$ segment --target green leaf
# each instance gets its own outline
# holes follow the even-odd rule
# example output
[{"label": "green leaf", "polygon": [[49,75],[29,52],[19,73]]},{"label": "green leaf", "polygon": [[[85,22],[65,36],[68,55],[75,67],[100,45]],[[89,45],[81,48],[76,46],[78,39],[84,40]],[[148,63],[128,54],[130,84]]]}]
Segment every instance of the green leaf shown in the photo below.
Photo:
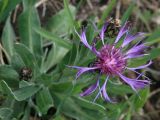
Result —
[{"label": "green leaf", "polygon": [[[53,98],[54,100],[54,104],[56,108],[57,106],[57,111],[56,115],[59,115],[59,113],[63,113],[68,116],[72,118],[74,118],[78,120],[95,120],[103,118],[105,115],[105,108],[95,103],[85,100],[81,98],[74,97],[70,97],[73,91],[73,86],[70,81],[66,83],[55,83],[52,85],[50,90]],[[96,115],[96,116],[93,115],[97,114]]]},{"label": "green leaf", "polygon": [[11,96],[17,100],[17,101],[21,101],[25,100],[30,97],[32,96],[40,90],[40,87],[35,85],[30,85],[20,88],[15,91],[12,91],[12,90],[7,84],[5,81],[2,81],[1,84],[0,84],[3,91],[3,93],[5,93]]},{"label": "green leaf", "polygon": [[[79,104],[77,101],[77,99],[72,98],[68,98],[65,102],[62,108],[62,112],[68,116],[69,116],[78,120],[92,120],[103,119],[103,118],[105,115],[105,109],[103,112],[99,111],[99,106],[98,109],[96,105],[96,109],[91,109],[88,107],[91,106],[93,107],[93,104],[91,103],[87,104],[89,103],[86,104],[89,105],[89,106],[85,106],[83,105],[87,103],[86,102],[82,104],[83,103]],[[83,102],[85,101],[80,101]],[[96,117],[95,115],[96,113]]]},{"label": "green leaf", "polygon": [[25,11],[29,9],[31,8],[29,7],[34,7],[34,6],[37,1],[38,0],[23,0],[23,4],[24,10]]},{"label": "green leaf", "polygon": [[23,0],[1,0],[0,3],[0,22],[4,20],[9,14],[16,6],[16,5],[22,1]]},{"label": "green leaf", "polygon": [[17,80],[19,75],[18,74],[10,65],[0,65],[0,78],[5,80],[6,79],[13,80]]},{"label": "green leaf", "polygon": [[43,68],[42,68],[45,73],[47,71],[56,64],[61,62],[61,61],[67,53],[69,50],[65,48],[57,46],[58,45],[52,44],[54,45],[50,51],[47,57],[45,63],[44,61],[44,65]]},{"label": "green leaf", "polygon": [[22,88],[27,86],[34,85],[34,83],[28,82],[23,80],[19,82],[19,88]]},{"label": "green leaf", "polygon": [[129,62],[128,68],[129,67],[134,67],[139,66],[145,64],[147,63],[145,62],[149,62],[147,61],[152,60],[158,57],[159,55],[160,57],[160,48],[155,48],[151,50],[147,56],[141,58],[133,59],[130,61]]},{"label": "green leaf", "polygon": [[10,117],[13,111],[12,109],[8,108],[0,108],[0,118],[3,120],[10,120],[6,118],[9,118],[9,115]]},{"label": "green leaf", "polygon": [[85,100],[85,99],[78,97],[74,97],[74,100],[78,102],[76,103],[79,104],[79,105],[88,109],[94,110],[95,109],[102,113],[103,115],[105,111],[105,107],[102,106],[93,102]]},{"label": "green leaf", "polygon": [[78,51],[75,44],[73,44],[72,48],[66,55],[63,59],[62,63],[63,61],[63,64],[67,65],[72,64],[73,64],[76,58],[77,53]]},{"label": "green leaf", "polygon": [[21,119],[21,118],[24,113],[24,109],[26,109],[26,101],[17,101],[12,99],[12,100],[14,104],[12,106],[13,112],[12,117],[15,117],[16,119],[17,120]]},{"label": "green leaf", "polygon": [[3,80],[7,82],[10,86],[15,87],[18,85],[18,81],[19,77],[18,73],[9,65],[0,65],[0,80]]},{"label": "green leaf", "polygon": [[137,15],[139,18],[144,24],[149,32],[151,32],[152,31],[150,27],[149,22],[146,18],[146,16],[144,12],[142,12],[137,6],[136,11],[137,9]]},{"label": "green leaf", "polygon": [[41,90],[36,94],[36,102],[39,109],[42,114],[46,114],[49,109],[49,108],[53,107],[53,100],[51,95],[48,89],[49,88],[45,88]]},{"label": "green leaf", "polygon": [[[111,92],[111,96],[112,94],[117,95],[121,95],[130,94],[134,92],[129,86],[125,85],[116,85],[110,82],[108,82],[108,84],[107,89],[110,94]],[[113,79],[109,80],[112,81],[112,80]]]},{"label": "green leaf", "polygon": [[34,56],[31,52],[25,45],[21,44],[15,44],[15,49],[17,53],[18,55],[19,53],[19,55],[23,61],[26,66],[32,68],[33,70],[36,65],[37,67],[37,63],[36,60]]},{"label": "green leaf", "polygon": [[1,82],[0,80],[1,90],[3,93],[4,94],[11,95],[12,96],[13,95],[12,92],[11,88],[9,87],[7,83],[3,80]]},{"label": "green leaf", "polygon": [[68,16],[69,20],[68,21],[72,27],[72,28],[75,26],[74,22],[75,24],[74,18],[75,20],[75,7],[73,10],[73,6],[69,5],[69,4],[68,0],[63,0],[64,6],[65,12],[66,10],[66,15]]},{"label": "green leaf", "polygon": [[154,59],[158,57],[159,55],[160,57],[160,48],[155,48],[151,50],[148,57],[148,61],[150,59]]},{"label": "green leaf", "polygon": [[10,57],[13,55],[14,51],[14,47],[13,43],[15,39],[15,35],[11,24],[10,21],[10,17],[8,17],[7,22],[6,20],[5,26],[3,30],[2,37],[2,44],[5,49],[7,52],[9,56],[9,60],[10,62]]},{"label": "green leaf", "polygon": [[122,26],[126,20],[127,21],[131,14],[135,6],[135,2],[133,0],[133,3],[131,3],[126,11],[123,15],[121,19],[122,23]]},{"label": "green leaf", "polygon": [[29,120],[30,118],[31,109],[29,105],[27,105],[25,111],[24,109],[24,113],[23,118],[20,119],[24,120]]},{"label": "green leaf", "polygon": [[113,10],[113,8],[115,5],[117,0],[111,0],[108,4],[106,9],[104,11],[102,15],[102,17],[98,26],[99,28],[99,25],[104,24],[102,23],[106,20],[104,19],[108,19],[107,18],[112,10]]},{"label": "green leaf", "polygon": [[131,120],[132,115],[130,111],[128,111],[126,117],[125,116],[124,120]]},{"label": "green leaf", "polygon": [[147,39],[146,38],[147,45],[151,45],[157,43],[159,43],[160,41],[160,36],[159,32],[160,34],[160,29],[158,27],[152,34],[151,33]]},{"label": "green leaf", "polygon": [[148,57],[144,57],[142,58],[133,59],[129,61],[128,62],[128,67],[136,67],[141,65],[146,64],[147,60],[148,62]]},{"label": "green leaf", "polygon": [[[133,100],[134,106],[133,106],[135,110],[136,111],[137,111],[144,106],[145,103],[148,97],[149,93],[149,88],[146,88],[144,89],[140,91],[139,90],[138,96],[139,94],[139,97],[136,95],[133,96]],[[132,98],[131,97],[131,99],[132,99]]]},{"label": "green leaf", "polygon": [[56,120],[68,120],[66,119],[62,116],[58,115],[60,116],[58,116],[55,118],[53,119]]},{"label": "green leaf", "polygon": [[40,87],[38,86],[32,85],[28,85],[30,86],[23,87],[13,92],[13,94],[15,98],[17,101],[21,101],[25,100],[30,97],[32,96],[39,91]]},{"label": "green leaf", "polygon": [[75,12],[75,7],[71,6],[71,4],[68,8],[66,4],[65,3],[65,8],[49,19],[46,25],[47,29],[52,33],[60,36],[64,36],[64,35],[68,34],[72,27],[73,28],[74,26],[74,22],[75,16],[76,10]]},{"label": "green leaf", "polygon": [[[36,81],[37,84],[42,84],[47,87],[51,85],[53,82],[53,80],[57,80],[58,77],[56,77],[57,74],[52,75],[54,74],[48,74],[42,73],[44,74],[39,74],[41,75],[37,76]],[[59,76],[59,75],[58,74],[58,76]]]},{"label": "green leaf", "polygon": [[21,40],[22,43],[26,45],[39,61],[39,62],[41,61],[42,49],[42,45],[41,36],[34,31],[35,26],[36,27],[40,27],[40,22],[39,17],[37,11],[33,5],[32,4],[28,4],[28,2],[25,2],[26,0],[22,3],[24,3],[25,8],[23,12],[19,17],[18,21],[19,25],[18,23],[19,32]]},{"label": "green leaf", "polygon": [[49,40],[51,40],[56,44],[67,49],[70,49],[72,47],[70,42],[69,42],[66,40],[64,40],[56,35],[49,32],[42,28],[35,28],[35,31],[41,35],[43,37]]},{"label": "green leaf", "polygon": [[25,68],[25,64],[22,59],[19,55],[15,53],[11,58],[11,64],[14,69],[18,72],[20,72],[20,71],[24,66]]},{"label": "green leaf", "polygon": [[0,3],[0,16],[2,16],[4,10],[8,4],[9,3],[8,0],[2,0],[4,1],[1,0]]},{"label": "green leaf", "polygon": [[57,92],[60,93],[68,93],[68,89],[72,87],[72,83],[68,81],[69,82],[61,82],[51,83],[53,84],[49,87],[51,87],[51,91]]}]

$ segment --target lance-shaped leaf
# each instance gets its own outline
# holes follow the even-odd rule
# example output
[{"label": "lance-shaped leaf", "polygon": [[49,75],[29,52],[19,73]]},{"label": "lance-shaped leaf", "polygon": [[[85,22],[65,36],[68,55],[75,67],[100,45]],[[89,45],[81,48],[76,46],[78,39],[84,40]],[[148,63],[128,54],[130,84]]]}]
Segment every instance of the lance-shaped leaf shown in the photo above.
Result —
[{"label": "lance-shaped leaf", "polygon": [[35,30],[35,31],[43,37],[49,40],[51,40],[56,44],[57,44],[62,47],[69,49],[71,49],[71,43],[66,40],[65,40],[61,38],[55,34],[51,33],[46,30],[45,29],[36,27]]},{"label": "lance-shaped leaf", "polygon": [[44,89],[39,91],[36,95],[36,102],[40,112],[43,114],[46,114],[49,108],[52,107],[53,107],[53,100],[49,90],[47,89],[49,88],[44,88]]},{"label": "lance-shaped leaf", "polygon": [[13,43],[15,39],[15,35],[11,24],[10,22],[10,18],[9,16],[6,22],[5,26],[3,30],[2,37],[2,44],[8,55],[7,57],[9,57],[9,61],[10,61],[10,57],[12,56],[14,52],[14,48]]},{"label": "lance-shaped leaf", "polygon": [[18,21],[19,25],[18,23],[20,38],[21,38],[20,41],[24,44],[30,49],[33,54],[35,54],[35,57],[39,59],[37,60],[41,60],[42,50],[42,45],[41,36],[34,31],[34,27],[36,26],[37,27],[39,26],[40,28],[40,22],[39,17],[37,11],[34,6],[32,2],[24,0],[23,3],[24,7],[24,11],[23,12],[19,17]]},{"label": "lance-shaped leaf", "polygon": [[5,81],[3,81],[0,83],[1,87],[2,90],[4,94],[5,93],[10,96],[17,100],[18,101],[22,101],[27,99],[32,96],[40,90],[40,87],[35,85],[30,85],[20,88],[15,91],[12,90]]}]

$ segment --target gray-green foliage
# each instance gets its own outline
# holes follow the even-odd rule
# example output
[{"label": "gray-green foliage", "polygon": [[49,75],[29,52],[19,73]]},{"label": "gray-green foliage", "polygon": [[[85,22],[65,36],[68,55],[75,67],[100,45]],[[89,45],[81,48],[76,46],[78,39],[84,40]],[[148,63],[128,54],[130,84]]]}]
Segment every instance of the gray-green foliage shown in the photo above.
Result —
[{"label": "gray-green foliage", "polygon": [[[1,38],[1,42],[4,49],[8,64],[0,65],[0,92],[1,94],[0,99],[5,97],[3,102],[1,103],[0,114],[0,118],[6,120],[20,120],[18,119],[26,120],[30,118],[32,109],[34,110],[34,114],[45,119],[66,120],[73,118],[80,120],[117,120],[124,112],[126,119],[130,119],[131,113],[140,109],[144,104],[149,93],[149,88],[140,91],[139,96],[143,99],[139,99],[130,88],[124,85],[115,85],[110,82],[107,89],[109,94],[117,96],[126,96],[126,94],[131,94],[131,97],[127,98],[116,104],[107,103],[99,99],[96,103],[92,102],[94,96],[90,96],[85,99],[79,97],[78,93],[82,92],[82,89],[94,81],[94,75],[84,76],[77,80],[75,85],[75,71],[66,67],[66,65],[80,65],[87,66],[94,58],[86,48],[80,45],[79,39],[75,33],[73,28],[80,28],[80,25],[75,20],[76,8],[68,4],[67,0],[64,0],[64,8],[55,15],[51,17],[42,29],[37,10],[34,6],[36,1],[28,0],[0,0],[0,21],[6,19]],[[10,14],[15,7],[20,1],[22,1],[24,9],[18,17],[18,32],[20,36],[20,41],[16,42],[16,38],[11,21]],[[145,63],[150,59],[156,58],[160,53],[160,49],[157,48],[150,51],[149,56],[137,60],[131,61],[130,65],[134,66]],[[23,80],[20,80],[20,70],[25,67],[32,69],[32,78],[27,81]],[[158,28],[154,33],[147,38],[148,45],[159,42],[160,37]],[[115,0],[109,3],[109,8],[107,8],[103,14],[100,24],[109,15],[116,2]],[[95,34],[93,26],[89,24],[87,28],[87,37],[89,42],[91,42]],[[123,22],[128,19],[134,9],[135,5],[132,3],[122,18]],[[48,113],[50,108],[57,109],[49,117]],[[73,38],[69,37],[72,33]],[[45,47],[46,44],[51,47]]]}]

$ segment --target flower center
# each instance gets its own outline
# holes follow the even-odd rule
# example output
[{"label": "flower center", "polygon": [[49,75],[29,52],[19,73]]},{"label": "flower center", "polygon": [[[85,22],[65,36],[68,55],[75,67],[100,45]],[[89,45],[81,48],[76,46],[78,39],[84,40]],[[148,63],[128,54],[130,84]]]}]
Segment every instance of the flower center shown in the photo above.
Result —
[{"label": "flower center", "polygon": [[125,68],[126,64],[127,61],[124,59],[124,55],[122,53],[120,49],[116,48],[115,47],[115,46],[108,45],[104,45],[99,51],[100,55],[97,58],[97,60],[94,65],[100,68],[101,72],[105,74],[115,75],[120,72],[120,73],[123,72],[124,68]]}]

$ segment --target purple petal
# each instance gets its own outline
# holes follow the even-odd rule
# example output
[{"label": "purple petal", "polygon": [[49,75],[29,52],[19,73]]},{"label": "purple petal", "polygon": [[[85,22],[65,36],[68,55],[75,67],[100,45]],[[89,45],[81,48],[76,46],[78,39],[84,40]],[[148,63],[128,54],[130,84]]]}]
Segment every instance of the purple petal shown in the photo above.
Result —
[{"label": "purple petal", "polygon": [[79,36],[82,43],[94,53],[97,55],[99,54],[95,47],[95,43],[94,42],[92,46],[89,45],[86,38],[85,31],[82,32],[81,37],[77,32],[76,30],[77,35]]},{"label": "purple petal", "polygon": [[142,37],[144,37],[144,33],[140,32],[138,33],[137,33],[134,35],[127,35],[123,42],[122,47],[126,46],[128,44],[134,40],[140,37],[144,38]]},{"label": "purple petal", "polygon": [[143,69],[151,65],[152,63],[152,62],[151,60],[148,64],[142,65],[138,67],[132,68],[128,68],[128,67],[126,68],[130,70]]},{"label": "purple petal", "polygon": [[[96,96],[93,101],[94,103],[96,101],[99,96],[100,95],[101,95],[103,87],[102,86],[99,90],[98,94]],[[106,83],[108,81],[109,77],[108,75],[105,81]],[[104,85],[103,84],[103,86],[104,86]]]},{"label": "purple petal", "polygon": [[99,81],[98,79],[96,83],[92,85],[83,92],[79,95],[81,96],[86,96],[91,94],[96,90],[99,85]]},{"label": "purple petal", "polygon": [[138,52],[136,53],[128,54],[125,58],[125,59],[134,58],[142,57],[146,55],[149,55],[147,54],[142,54]]},{"label": "purple petal", "polygon": [[115,41],[116,44],[124,34],[128,32],[129,24],[129,22],[127,22],[123,25],[125,26],[121,26],[123,27],[121,28]]},{"label": "purple petal", "polygon": [[148,47],[143,44],[137,46],[136,46],[135,46],[130,49],[126,54],[126,55],[125,59],[132,58],[142,57],[148,54],[143,54],[145,49],[146,48]]},{"label": "purple petal", "polygon": [[80,37],[81,38],[81,42],[87,47],[91,50],[92,47],[88,44],[86,37],[85,31],[83,31]]},{"label": "purple petal", "polygon": [[81,32],[83,33],[81,34],[80,36],[76,30],[75,31],[78,36],[79,36],[81,41],[85,46],[91,50],[92,50],[92,48],[88,43],[86,37],[85,30]]},{"label": "purple petal", "polygon": [[118,73],[121,79],[126,83],[127,83],[136,93],[138,89],[141,89],[149,85],[150,83],[150,81],[146,80],[141,80],[133,79],[126,77],[119,73]]},{"label": "purple petal", "polygon": [[146,87],[146,86],[150,84],[151,83],[147,80],[137,80],[132,83],[132,84],[135,89],[142,89]]},{"label": "purple petal", "polygon": [[93,67],[91,68],[85,67],[71,66],[66,66],[69,67],[78,69],[78,71],[76,75],[76,79],[78,79],[79,76],[84,73],[88,71],[98,69],[100,67]]},{"label": "purple petal", "polygon": [[126,54],[138,53],[142,53],[143,52],[145,48],[146,48],[148,47],[143,44],[139,45],[133,47],[129,50],[128,51]]},{"label": "purple petal", "polygon": [[100,33],[100,37],[102,41],[103,45],[104,43],[104,35],[108,25],[108,22],[104,24],[102,28]]},{"label": "purple petal", "polygon": [[96,54],[98,56],[101,54],[96,50],[95,46],[92,46],[92,52]]},{"label": "purple petal", "polygon": [[109,97],[106,91],[106,86],[108,79],[108,77],[105,81],[105,82],[102,87],[102,95],[104,99],[108,102],[113,102]]}]

